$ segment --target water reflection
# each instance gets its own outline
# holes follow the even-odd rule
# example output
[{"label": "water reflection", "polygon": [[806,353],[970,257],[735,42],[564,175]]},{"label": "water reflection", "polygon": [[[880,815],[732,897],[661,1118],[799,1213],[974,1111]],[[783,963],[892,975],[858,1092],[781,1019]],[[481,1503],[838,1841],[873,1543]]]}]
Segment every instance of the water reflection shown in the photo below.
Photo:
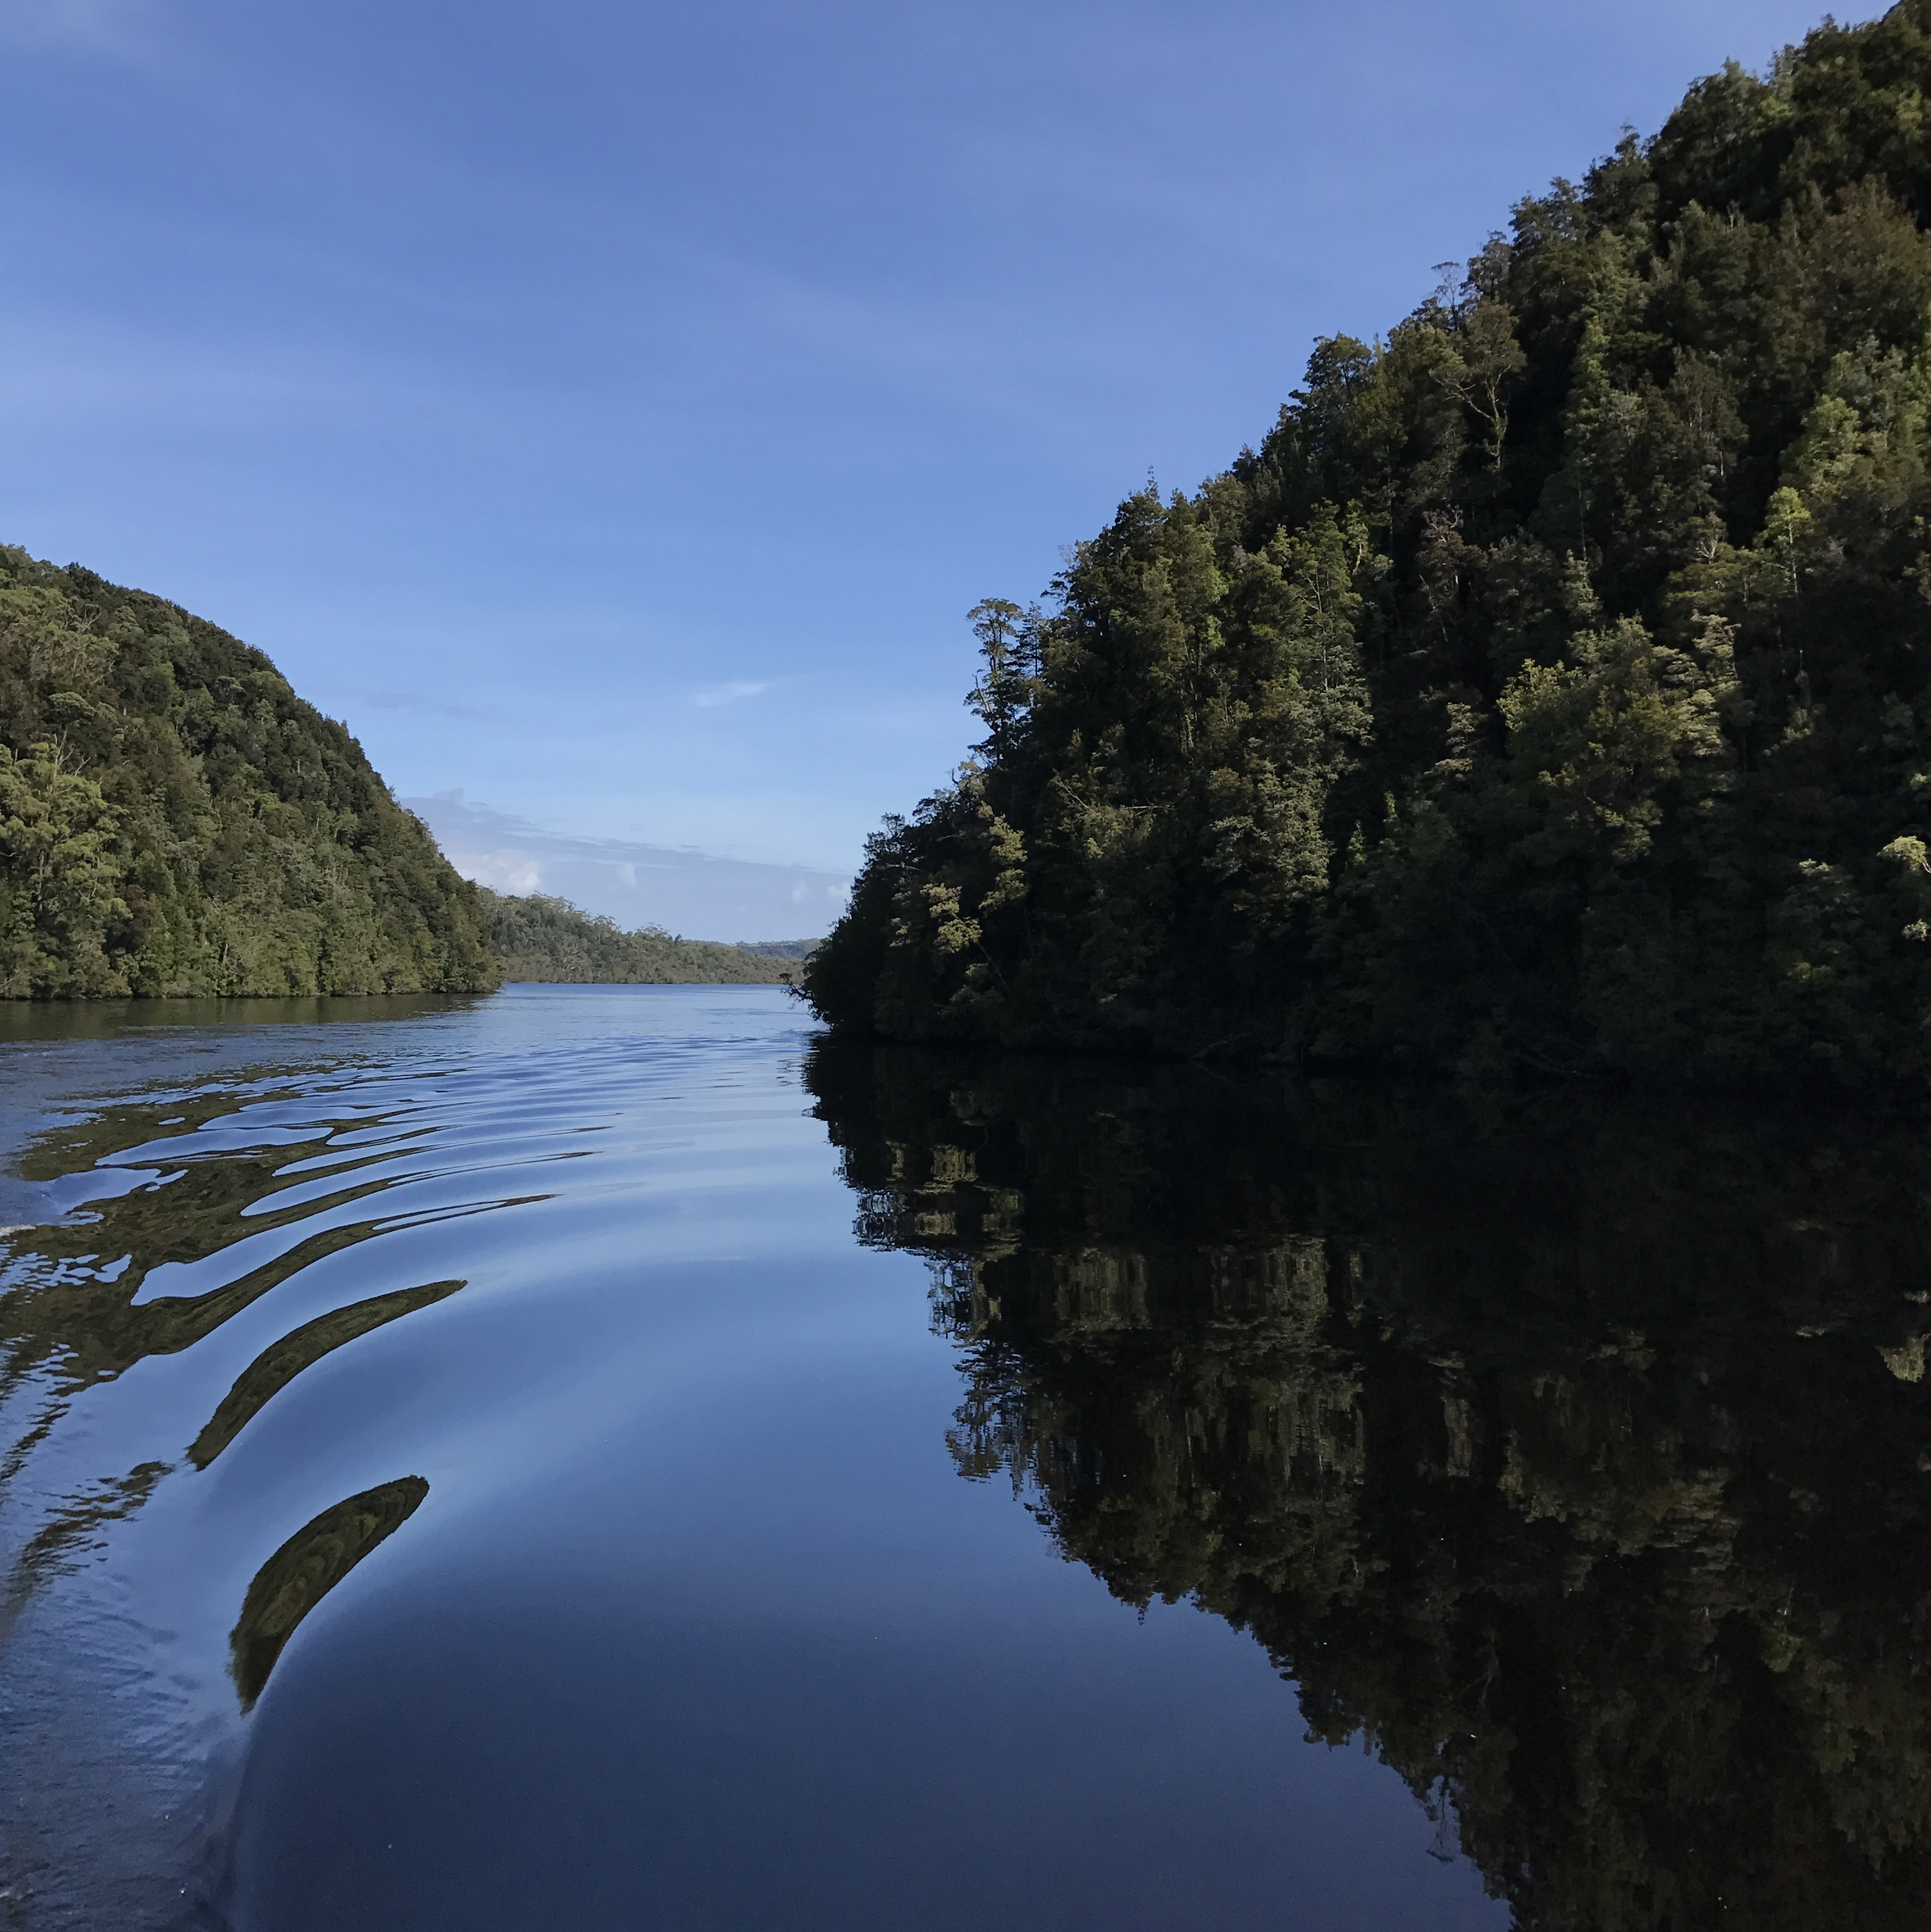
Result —
[{"label": "water reflection", "polygon": [[[433,1164],[403,1163],[424,1131],[404,1108],[399,1120],[326,1104],[270,1078],[238,1095],[232,1088],[109,1108],[31,1146],[16,1168],[28,1184],[76,1175],[87,1184],[85,1208],[55,1224],[16,1229],[16,1252],[1,1249],[0,1402],[23,1418],[0,1454],[0,1486],[17,1477],[84,1394],[154,1358],[178,1354],[232,1323],[275,1288],[376,1237],[548,1198],[532,1192],[404,1209],[377,1197],[439,1177]],[[328,1311],[280,1336],[247,1364],[182,1452],[187,1465],[204,1470],[294,1377],[345,1345],[464,1288],[460,1277],[396,1288]],[[147,1460],[121,1478],[93,1478],[74,1496],[52,1505],[46,1522],[23,1544],[5,1587],[11,1608],[90,1546],[95,1530],[136,1510],[172,1463]]]},{"label": "water reflection", "polygon": [[262,1406],[294,1377],[340,1347],[398,1318],[443,1299],[467,1285],[460,1279],[423,1285],[374,1296],[325,1314],[298,1328],[262,1351],[237,1379],[210,1420],[187,1450],[187,1460],[198,1469],[205,1469]]},{"label": "water reflection", "polygon": [[[815,1053],[799,1094],[798,1016],[766,988],[661,988],[499,1000],[354,1024],[53,1042],[1,1210],[0,1269],[0,1710],[10,1760],[0,1821],[0,1924],[244,1932],[524,1925],[836,1928],[1494,1927],[1512,1905],[1523,1927],[1902,1926],[1924,1922],[1931,1761],[1926,1709],[1931,1165],[1915,1122],[1665,1112],[1552,1095],[1495,1104],[1226,1082],[1204,1072]],[[1317,1739],[1365,1736],[1385,1762],[1298,1742],[1296,1701]]]},{"label": "water reflection", "polygon": [[270,1557],[251,1582],[231,1639],[233,1674],[244,1711],[253,1708],[281,1651],[303,1618],[367,1556],[409,1519],[429,1492],[429,1484],[420,1477],[408,1476],[373,1487],[330,1507],[302,1527]]},{"label": "water reflection", "polygon": [[0,1924],[153,1932],[623,1926],[967,1928],[1273,1925],[1290,1914],[1324,1932],[1491,1928],[1501,1911],[1399,1783],[1361,1755],[1306,1746],[1262,1654],[1213,1619],[1160,1607],[1135,1618],[988,1487],[959,1483],[943,1440],[957,1388],[955,1347],[929,1330],[922,1270],[905,1256],[853,1250],[849,1199],[796,1081],[799,1016],[769,988],[518,992],[446,1012],[17,1042],[34,1080],[24,1109],[0,1103],[0,1142],[25,1151],[1,1183],[0,1513],[0,1705],[8,1769],[0,1817]]},{"label": "water reflection", "polygon": [[1931,1898],[1931,1415],[1923,1372],[1931,1302],[1931,1141],[1917,1120],[1702,1112],[1552,1094],[1487,1102],[1227,1082],[1196,1068],[1112,1069],[818,1048],[807,1076],[859,1201],[860,1238],[928,1258],[935,1325],[957,1346],[966,1387],[948,1442],[962,1476],[1007,1480],[1055,1543],[1129,1604],[1189,1598],[1255,1637],[1297,1691],[1312,1734],[1366,1736],[1530,1928],[1919,1926]]}]

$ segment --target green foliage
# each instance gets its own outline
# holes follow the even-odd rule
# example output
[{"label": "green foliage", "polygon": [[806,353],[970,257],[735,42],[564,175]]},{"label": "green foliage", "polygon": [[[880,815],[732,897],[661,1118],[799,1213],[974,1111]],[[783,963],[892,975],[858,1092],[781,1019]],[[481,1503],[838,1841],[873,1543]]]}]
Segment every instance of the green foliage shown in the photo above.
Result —
[{"label": "green foliage", "polygon": [[109,806],[98,784],[63,768],[61,748],[43,741],[19,758],[0,746],[0,860],[7,874],[7,937],[16,976],[23,970],[32,987],[86,993],[103,991],[112,974],[103,945],[109,922],[128,910],[115,890],[120,877],[110,838],[118,814]]},{"label": "green foliage", "polygon": [[497,982],[473,891],[442,858],[423,826],[396,805],[347,731],[301,701],[262,654],[156,597],[117,588],[76,566],[62,571],[0,547],[0,998],[265,995],[473,990]]},{"label": "green foliage", "polygon": [[589,915],[565,899],[544,895],[504,896],[478,887],[490,944],[508,980],[556,983],[768,983],[790,981],[808,948],[803,943],[773,942],[754,947],[682,939],[654,926],[626,932],[607,916]]},{"label": "green foliage", "polygon": [[847,917],[805,969],[808,997],[835,1027],[912,1039],[1282,1052],[1465,1070],[1863,1079],[1931,1073],[1931,956],[1924,874],[1898,855],[1931,837],[1931,180],[1919,130],[1931,113],[1931,0],[1908,0],[1871,25],[1821,28],[1759,80],[1734,67],[1697,85],[1653,141],[1627,140],[1579,186],[1558,181],[1382,342],[1325,340],[1270,434],[1192,495],[1141,491],[1069,559],[1042,610],[991,600],[971,614],[985,663],[972,700],[988,735],[952,783],[873,840]]}]

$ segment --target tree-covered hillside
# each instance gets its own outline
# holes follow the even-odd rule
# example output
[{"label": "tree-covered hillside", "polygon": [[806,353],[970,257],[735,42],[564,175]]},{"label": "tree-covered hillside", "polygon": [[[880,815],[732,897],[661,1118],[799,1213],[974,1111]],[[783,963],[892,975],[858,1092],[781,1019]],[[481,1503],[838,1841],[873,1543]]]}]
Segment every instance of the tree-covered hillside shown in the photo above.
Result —
[{"label": "tree-covered hillside", "polygon": [[77,566],[61,569],[0,547],[0,998],[317,994],[474,990],[498,982],[475,892],[442,858],[422,824],[397,806],[347,730],[301,700],[264,655],[160,598],[115,586]]},{"label": "tree-covered hillside", "polygon": [[1931,0],[1908,0],[1870,26],[1821,28],[1759,78],[1734,65],[1695,86],[1663,130],[1516,208],[1512,223],[1382,341],[1325,339],[1270,434],[1192,494],[1140,491],[1070,558],[1042,610],[992,600],[973,613],[985,662],[972,699],[987,736],[956,782],[874,839],[849,914],[805,972],[812,1001],[838,1027],[900,1036],[1288,1052],[1467,1070],[1773,1076],[1822,1067],[1852,1078],[1931,1071]]},{"label": "tree-covered hillside", "polygon": [[557,983],[772,983],[793,977],[799,962],[794,955],[775,956],[760,948],[682,939],[653,926],[627,932],[607,916],[590,915],[563,898],[539,894],[513,897],[478,888],[491,946],[508,980]]}]

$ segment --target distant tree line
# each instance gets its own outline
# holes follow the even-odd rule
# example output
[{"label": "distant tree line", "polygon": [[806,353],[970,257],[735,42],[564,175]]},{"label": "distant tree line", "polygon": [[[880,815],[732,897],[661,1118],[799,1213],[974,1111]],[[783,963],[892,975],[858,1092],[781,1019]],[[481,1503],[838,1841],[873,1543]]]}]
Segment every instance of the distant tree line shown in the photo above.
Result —
[{"label": "distant tree line", "polygon": [[988,599],[971,613],[984,663],[970,700],[985,735],[955,781],[873,839],[847,916],[805,970],[808,997],[838,1029],[905,1039],[1240,1051],[1497,1073],[1881,1076],[1931,1072],[1931,0],[1908,0],[1871,25],[1821,27],[1759,78],[1733,64],[1695,85],[1663,129],[1537,198],[1384,340],[1324,339],[1272,430],[1193,494],[1138,490],[1069,560],[1042,606]]},{"label": "distant tree line", "polygon": [[589,914],[563,898],[541,894],[511,897],[478,887],[491,946],[508,980],[571,983],[773,983],[794,976],[809,942],[773,942],[746,946],[682,939],[653,926],[627,932],[607,916]]}]

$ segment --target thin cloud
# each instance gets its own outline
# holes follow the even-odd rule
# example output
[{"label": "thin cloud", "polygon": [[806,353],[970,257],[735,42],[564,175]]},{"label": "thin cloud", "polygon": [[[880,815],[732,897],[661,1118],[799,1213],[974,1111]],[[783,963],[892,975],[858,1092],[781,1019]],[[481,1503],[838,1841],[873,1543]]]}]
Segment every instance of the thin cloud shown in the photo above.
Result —
[{"label": "thin cloud", "polygon": [[741,940],[820,935],[832,924],[849,896],[850,878],[814,868],[720,858],[694,850],[547,832],[529,821],[452,794],[400,800],[428,826],[446,856],[463,875],[500,892],[552,892],[630,928],[652,921],[685,934]]},{"label": "thin cloud", "polygon": [[406,692],[377,692],[362,694],[358,702],[371,710],[409,712],[455,719],[478,719],[491,715],[478,709]]},{"label": "thin cloud", "polygon": [[700,707],[712,707],[727,705],[760,694],[769,688],[768,682],[737,680],[720,684],[701,688],[693,694],[692,702]]}]

